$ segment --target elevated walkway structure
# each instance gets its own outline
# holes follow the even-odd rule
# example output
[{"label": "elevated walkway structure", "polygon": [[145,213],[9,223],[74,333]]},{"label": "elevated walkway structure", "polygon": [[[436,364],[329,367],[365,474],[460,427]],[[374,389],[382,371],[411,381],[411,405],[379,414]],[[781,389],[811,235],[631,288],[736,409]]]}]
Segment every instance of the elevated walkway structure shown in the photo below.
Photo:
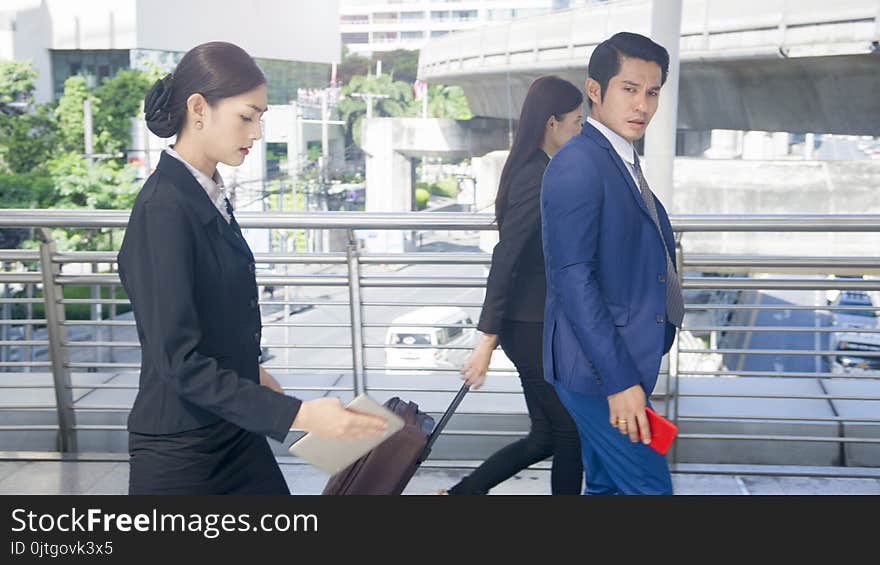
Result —
[{"label": "elevated walkway structure", "polygon": [[[784,0],[684,0],[682,7],[678,128],[696,130],[724,129],[876,135],[880,128],[880,109],[875,96],[880,83],[880,7],[875,0],[807,0],[795,2]],[[427,82],[462,86],[474,115],[516,120],[529,84],[541,74],[558,74],[581,86],[585,82],[588,59],[596,45],[617,31],[631,31],[650,35],[653,4],[651,0],[608,2],[451,34],[431,41],[420,51],[419,77]]]}]

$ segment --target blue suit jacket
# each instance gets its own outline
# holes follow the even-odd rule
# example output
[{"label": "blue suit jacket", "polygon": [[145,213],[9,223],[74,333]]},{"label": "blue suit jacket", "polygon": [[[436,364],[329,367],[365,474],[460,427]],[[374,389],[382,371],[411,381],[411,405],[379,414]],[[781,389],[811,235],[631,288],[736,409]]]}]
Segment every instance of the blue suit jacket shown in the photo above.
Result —
[{"label": "blue suit jacket", "polygon": [[674,237],[666,211],[657,199],[657,209],[663,233],[661,237],[626,166],[604,135],[588,123],[551,160],[543,177],[541,197],[543,245],[547,278],[547,290],[543,344],[544,374],[546,380],[569,390],[586,394],[612,395],[641,382],[648,396],[654,388],[662,356],[671,346],[676,328],[666,321],[666,257],[663,244],[674,258]]}]

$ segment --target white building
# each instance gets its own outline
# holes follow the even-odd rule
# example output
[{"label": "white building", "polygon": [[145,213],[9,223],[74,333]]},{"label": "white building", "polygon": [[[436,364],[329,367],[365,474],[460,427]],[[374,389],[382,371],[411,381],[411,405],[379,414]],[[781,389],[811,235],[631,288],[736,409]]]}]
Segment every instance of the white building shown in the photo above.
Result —
[{"label": "white building", "polygon": [[521,17],[545,14],[553,11],[583,5],[601,0],[373,0],[340,0],[340,29],[343,43],[354,53],[367,53],[389,51],[397,49],[420,49],[428,40],[456,31],[469,29]]},{"label": "white building", "polygon": [[[332,68],[341,58],[338,0],[305,1],[271,0],[51,0],[0,0],[0,60],[30,61],[38,72],[35,97],[38,104],[60,97],[66,78],[82,74],[92,88],[121,69],[146,68],[153,64],[170,72],[186,51],[199,44],[220,39],[239,45],[254,57],[268,78],[270,111],[264,116],[267,127],[263,139],[256,143],[242,167],[230,168],[221,164],[219,168],[239,210],[263,210],[266,205],[267,151],[283,154],[287,146],[288,159],[294,160],[322,139],[321,125],[294,119],[291,108],[299,108],[304,119],[314,118],[316,110],[305,101],[296,106],[289,105],[301,91],[323,90],[331,84]],[[161,150],[172,140],[160,140],[147,131],[142,118],[132,123],[132,146],[128,148],[129,162],[142,163],[142,175],[155,167]],[[329,128],[327,144],[336,155],[344,151],[341,127]],[[249,237],[254,250],[265,251],[268,245],[268,233],[258,229]]]},{"label": "white building", "polygon": [[247,2],[224,0],[1,0],[0,5],[0,60],[30,60],[39,73],[36,95],[37,102],[46,102],[61,94],[64,80],[70,75],[83,74],[96,80],[111,76],[120,68],[139,67],[149,61],[171,68],[183,53],[198,44],[213,40],[224,40],[240,45],[262,63],[270,82],[270,103],[286,103],[297,88],[313,88],[327,85],[331,63],[339,63],[341,55],[338,0],[314,2],[278,0],[251,0]]}]

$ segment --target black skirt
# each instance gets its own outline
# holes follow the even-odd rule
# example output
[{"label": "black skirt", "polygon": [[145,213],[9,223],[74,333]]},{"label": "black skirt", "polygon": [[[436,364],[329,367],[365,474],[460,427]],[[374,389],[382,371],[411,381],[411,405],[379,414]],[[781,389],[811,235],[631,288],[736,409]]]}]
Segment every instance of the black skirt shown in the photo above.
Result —
[{"label": "black skirt", "polygon": [[129,434],[130,469],[129,495],[212,495],[229,494],[252,495],[289,495],[289,489],[265,437],[252,433],[224,420],[204,427],[175,434],[161,435]]}]

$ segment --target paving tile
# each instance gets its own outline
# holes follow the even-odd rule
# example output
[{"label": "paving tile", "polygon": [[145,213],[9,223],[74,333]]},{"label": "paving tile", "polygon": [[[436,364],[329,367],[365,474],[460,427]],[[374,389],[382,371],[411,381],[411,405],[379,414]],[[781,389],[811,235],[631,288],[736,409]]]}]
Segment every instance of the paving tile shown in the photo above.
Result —
[{"label": "paving tile", "polygon": [[831,478],[817,477],[741,477],[750,494],[763,495],[880,495],[880,481],[875,479]]},{"label": "paving tile", "polygon": [[83,494],[100,481],[116,466],[117,462],[82,462],[34,461],[28,463],[18,470],[0,481],[0,494]]},{"label": "paving tile", "polygon": [[[124,461],[92,462],[50,461],[0,461],[0,494],[78,494],[103,495],[126,494],[128,486],[128,463]],[[844,478],[746,475],[695,473],[675,473],[673,477],[674,492],[678,495],[876,495],[880,494],[880,478]],[[433,495],[440,489],[451,487],[473,469],[458,467],[422,467],[416,474],[405,490],[404,495]],[[329,477],[323,472],[288,457],[280,461],[281,470],[293,495],[320,495]],[[545,466],[525,470],[494,488],[490,495],[550,495],[550,470]]]},{"label": "paving tile", "polygon": [[677,495],[738,495],[745,494],[738,482],[736,477],[724,475],[697,475],[688,474],[684,475],[673,475],[673,492]]}]

